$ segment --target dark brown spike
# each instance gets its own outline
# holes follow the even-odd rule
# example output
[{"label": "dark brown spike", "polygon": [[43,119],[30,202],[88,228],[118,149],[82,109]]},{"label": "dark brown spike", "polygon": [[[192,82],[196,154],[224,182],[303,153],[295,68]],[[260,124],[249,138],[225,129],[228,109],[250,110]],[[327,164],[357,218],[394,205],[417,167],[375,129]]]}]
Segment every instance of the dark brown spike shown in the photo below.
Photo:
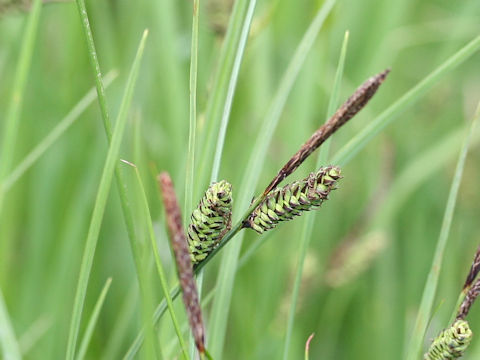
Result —
[{"label": "dark brown spike", "polygon": [[166,219],[169,231],[172,247],[175,257],[179,279],[183,294],[183,299],[196,345],[200,353],[205,353],[205,332],[196,284],[193,274],[193,269],[186,237],[183,229],[181,211],[176,196],[172,180],[167,172],[162,172],[157,179],[162,192],[166,215]]},{"label": "dark brown spike", "polygon": [[264,192],[264,195],[276,188],[283,180],[297,169],[306,159],[310,154],[314,151],[324,142],[337,130],[362,109],[374,95],[387,76],[390,70],[388,69],[370,78],[361,85],[335,113],[331,118],[314,133],[306,143],[302,145],[295,155],[286,163],[267,187]]},{"label": "dark brown spike", "polygon": [[480,293],[480,279],[477,279],[473,286],[471,286],[466,295],[462,303],[459,308],[457,315],[457,319],[465,319],[469,312],[473,304]]},{"label": "dark brown spike", "polygon": [[463,288],[464,291],[470,288],[477,275],[480,270],[480,246],[479,246],[476,251],[475,256],[470,269],[469,273],[467,277],[464,285]]}]

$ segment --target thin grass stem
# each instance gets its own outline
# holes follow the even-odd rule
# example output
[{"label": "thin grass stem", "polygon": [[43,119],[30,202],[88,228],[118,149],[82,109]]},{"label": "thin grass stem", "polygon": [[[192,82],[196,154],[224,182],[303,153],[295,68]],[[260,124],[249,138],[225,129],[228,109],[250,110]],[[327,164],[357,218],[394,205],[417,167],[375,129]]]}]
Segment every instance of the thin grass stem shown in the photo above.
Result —
[{"label": "thin grass stem", "polygon": [[[294,320],[303,270],[305,258],[312,234],[315,221],[315,213],[308,213],[305,217],[300,235],[300,241],[297,267],[289,310],[284,344],[283,357],[284,360],[288,360],[289,351],[293,329]],[[334,82],[326,116],[327,121],[331,117],[338,106],[340,90],[348,42],[348,30],[345,34],[340,54]],[[328,150],[322,150],[323,157],[318,154],[315,169],[318,169],[322,164],[324,158],[328,158]],[[308,352],[306,349],[306,355]]]},{"label": "thin grass stem", "polygon": [[84,359],[91,339],[93,335],[94,330],[104,302],[112,281],[112,279],[108,278],[105,284],[95,305],[83,337],[79,349],[76,359],[80,360]]},{"label": "thin grass stem", "polygon": [[465,163],[471,139],[475,129],[477,122],[480,117],[480,103],[476,111],[474,118],[464,140],[457,163],[447,202],[441,228],[430,271],[428,275],[420,306],[411,338],[406,357],[407,360],[413,360],[418,359],[422,351],[422,346],[431,313],[441,271],[445,249],[447,245],[450,229],[453,218],[457,197],[461,182]]},{"label": "thin grass stem", "polygon": [[118,160],[118,156],[123,135],[126,125],[128,112],[133,95],[134,88],[138,75],[148,31],[145,31],[140,42],[129,76],[120,108],[110,146],[107,155],[91,219],[84,250],[73,308],[67,347],[66,359],[73,360],[75,353],[76,346],[87,289],[91,269],[107,200],[115,167]]},{"label": "thin grass stem", "polygon": [[167,304],[175,331],[185,359],[189,360],[188,349],[183,337],[173,305],[173,302],[168,290],[168,283],[166,277],[166,273],[159,254],[156,241],[149,207],[144,185],[137,167],[133,164],[127,163],[134,168],[139,189],[141,204],[144,216],[147,222],[148,234],[150,241],[160,282]]}]

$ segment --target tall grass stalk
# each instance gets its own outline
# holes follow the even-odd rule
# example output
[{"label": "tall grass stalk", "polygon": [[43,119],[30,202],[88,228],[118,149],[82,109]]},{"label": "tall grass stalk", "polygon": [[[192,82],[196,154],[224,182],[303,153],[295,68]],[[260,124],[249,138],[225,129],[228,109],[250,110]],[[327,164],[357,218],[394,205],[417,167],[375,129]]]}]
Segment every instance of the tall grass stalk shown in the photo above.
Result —
[{"label": "tall grass stalk", "polygon": [[[86,40],[89,53],[89,60],[94,75],[98,98],[104,126],[108,141],[111,143],[112,135],[112,127],[107,105],[104,86],[102,79],[100,66],[98,60],[93,36],[88,17],[84,0],[76,0],[77,7],[81,18],[82,26]],[[147,290],[146,285],[141,284],[142,280],[143,265],[140,256],[139,242],[135,231],[133,211],[130,204],[127,193],[127,187],[122,170],[117,163],[115,170],[115,174],[118,191],[124,219],[135,266],[136,273],[141,289]],[[142,296],[142,303],[150,301]],[[150,335],[153,335],[153,329],[150,329]],[[144,295],[144,291],[140,291]],[[74,339],[68,341],[74,341]]]},{"label": "tall grass stalk", "polygon": [[[222,47],[218,64],[218,69],[215,75],[212,91],[207,103],[205,128],[202,133],[199,150],[201,149],[200,155],[199,172],[197,177],[198,181],[198,186],[204,187],[208,174],[212,172],[210,168],[211,159],[215,157],[214,152],[216,142],[219,132],[222,127],[221,122],[229,103],[228,94],[235,89],[238,69],[243,55],[245,44],[241,45],[246,30],[247,36],[250,28],[251,18],[249,21],[249,9],[255,8],[256,0],[239,0],[234,2],[233,10],[230,16],[227,32]],[[228,116],[223,120],[228,122]]]},{"label": "tall grass stalk", "polygon": [[186,170],[185,193],[185,203],[183,211],[183,221],[186,225],[189,214],[192,211],[195,162],[195,147],[196,139],[197,117],[197,80],[198,58],[198,28],[200,5],[198,0],[193,0],[193,7],[192,33],[191,44],[190,77],[189,85],[190,89],[189,134]]},{"label": "tall grass stalk", "polygon": [[[315,221],[315,212],[306,214],[300,234],[300,241],[297,267],[288,316],[284,345],[283,356],[284,360],[288,359],[295,314],[299,291],[302,278],[305,256],[310,242]],[[347,31],[344,36],[332,90],[332,94],[328,106],[326,117],[327,121],[333,115],[339,104],[340,91],[347,49],[349,33]],[[330,145],[331,139],[328,139],[321,149],[317,157],[316,165],[314,171],[315,171],[323,165],[328,157],[328,149]]]},{"label": "tall grass stalk", "polygon": [[108,292],[112,281],[112,279],[108,278],[105,284],[95,305],[83,337],[82,339],[76,359],[80,360],[84,359],[88,349],[89,344],[93,335],[94,330],[102,308]]},{"label": "tall grass stalk", "polygon": [[[5,186],[4,181],[12,165],[20,120],[27,79],[29,74],[42,6],[41,0],[35,0],[27,20],[22,40],[20,53],[17,67],[16,67],[10,102],[5,117],[5,124],[3,130],[3,136],[1,140],[0,157],[0,223],[2,220],[3,207],[7,190]],[[2,293],[0,287],[0,341],[5,359],[21,359],[19,347]],[[0,274],[7,274],[8,262],[6,256],[9,252],[10,248],[10,237],[4,237],[0,235],[0,256],[5,257],[0,259]]]},{"label": "tall grass stalk", "polygon": [[[323,4],[310,25],[296,50],[294,55],[282,79],[268,112],[265,120],[259,132],[248,163],[246,172],[240,187],[243,191],[236,203],[236,211],[247,208],[257,184],[270,142],[289,94],[305,60],[326,18],[335,4],[335,0],[328,0]],[[216,358],[221,357],[226,332],[226,328],[238,259],[244,235],[240,235],[224,254],[222,260],[217,281],[217,291],[212,308],[210,323],[210,342],[209,347],[211,354]],[[235,225],[231,231],[233,235],[239,228]],[[225,242],[216,248],[217,252]]]},{"label": "tall grass stalk", "polygon": [[219,128],[211,175],[210,182],[218,181],[220,166],[226,133],[230,117],[230,115],[235,89],[242,60],[250,30],[256,4],[256,0],[249,2],[246,15],[241,29],[238,47],[235,54],[232,71],[228,83],[227,91],[224,104],[223,105],[223,110]]},{"label": "tall grass stalk", "polygon": [[102,221],[114,171],[118,158],[121,142],[126,125],[128,112],[133,95],[134,87],[139,71],[144,48],[148,32],[145,30],[140,43],[128,79],[115,126],[102,175],[92,215],[83,255],[74,303],[72,317],[67,346],[66,359],[73,360],[75,353],[76,345],[89,278]]},{"label": "tall grass stalk", "polygon": [[151,215],[145,190],[138,168],[133,164],[129,164],[134,168],[140,195],[140,201],[144,217],[146,221],[150,243],[153,253],[161,286],[165,297],[175,331],[185,359],[189,360],[188,350],[181,331],[177,317],[174,310],[172,298],[170,297],[166,275],[159,253],[155,237],[153,226],[151,219]]},{"label": "tall grass stalk", "polygon": [[2,348],[2,357],[6,360],[18,360],[22,358],[19,345],[15,335],[2,292],[0,288],[0,340]]},{"label": "tall grass stalk", "polygon": [[34,0],[32,9],[28,17],[22,41],[18,64],[16,68],[11,98],[5,118],[5,125],[1,144],[0,179],[0,214],[3,207],[5,193],[4,180],[10,170],[13,160],[13,156],[16,142],[26,85],[31,63],[38,27],[42,5],[42,0]]},{"label": "tall grass stalk", "polygon": [[444,254],[448,239],[454,212],[465,163],[471,139],[480,115],[480,105],[479,103],[473,120],[465,138],[458,160],[450,190],[439,236],[432,263],[431,269],[428,275],[415,325],[411,337],[411,341],[407,351],[406,360],[417,360],[421,354],[423,342],[429,320],[431,316],[433,304],[437,288],[443,261]]}]

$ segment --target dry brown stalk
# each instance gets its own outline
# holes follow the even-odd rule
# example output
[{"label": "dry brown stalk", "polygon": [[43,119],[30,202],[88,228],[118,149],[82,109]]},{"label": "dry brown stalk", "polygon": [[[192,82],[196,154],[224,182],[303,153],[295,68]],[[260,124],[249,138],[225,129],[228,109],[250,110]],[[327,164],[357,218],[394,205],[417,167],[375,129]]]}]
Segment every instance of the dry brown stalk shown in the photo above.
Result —
[{"label": "dry brown stalk", "polygon": [[183,294],[183,299],[196,345],[200,353],[205,353],[205,332],[196,284],[193,274],[193,269],[186,237],[183,229],[181,211],[176,196],[172,180],[167,172],[163,172],[158,176],[158,180],[161,190],[166,213],[166,219],[171,241],[172,247],[175,257],[180,284]]},{"label": "dry brown stalk", "polygon": [[473,304],[480,293],[480,277],[468,291],[462,303],[459,308],[457,315],[457,319],[465,319],[469,312]]},{"label": "dry brown stalk", "polygon": [[264,195],[276,188],[283,180],[297,169],[313,151],[314,151],[324,142],[337,130],[362,109],[374,95],[379,87],[383,82],[390,71],[388,69],[370,78],[361,85],[335,113],[331,118],[314,133],[306,143],[302,145],[295,155],[286,163],[267,187],[264,192]]},{"label": "dry brown stalk", "polygon": [[463,289],[465,291],[469,289],[475,279],[477,275],[480,270],[480,245],[477,249],[475,256],[473,261],[468,275],[464,284]]}]

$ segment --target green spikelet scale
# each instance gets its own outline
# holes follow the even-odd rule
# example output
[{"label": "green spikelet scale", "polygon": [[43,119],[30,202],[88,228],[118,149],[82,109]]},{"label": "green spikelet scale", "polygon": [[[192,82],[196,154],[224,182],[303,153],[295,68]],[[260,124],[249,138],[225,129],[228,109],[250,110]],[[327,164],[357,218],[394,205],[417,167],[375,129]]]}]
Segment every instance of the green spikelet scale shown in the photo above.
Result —
[{"label": "green spikelet scale", "polygon": [[267,196],[250,215],[246,222],[246,226],[251,228],[261,234],[263,232],[274,228],[279,222],[291,220],[293,217],[301,215],[303,212],[318,208],[327,199],[330,192],[336,188],[337,182],[340,178],[341,169],[335,166],[329,166],[320,169],[317,173],[312,173],[306,178],[300,181],[294,182],[283,187],[277,188],[270,192]]},{"label": "green spikelet scale", "polygon": [[460,358],[469,345],[471,341],[473,334],[467,321],[463,320],[456,320],[452,326],[442,331],[433,342],[428,351],[424,356],[424,360],[443,360]]},{"label": "green spikelet scale", "polygon": [[212,183],[201,200],[198,206],[193,212],[191,216],[191,222],[188,228],[188,243],[190,251],[191,260],[194,265],[204,260],[209,253],[216,247],[225,234],[231,227],[232,197],[232,188],[231,184],[224,180],[218,182]]}]

